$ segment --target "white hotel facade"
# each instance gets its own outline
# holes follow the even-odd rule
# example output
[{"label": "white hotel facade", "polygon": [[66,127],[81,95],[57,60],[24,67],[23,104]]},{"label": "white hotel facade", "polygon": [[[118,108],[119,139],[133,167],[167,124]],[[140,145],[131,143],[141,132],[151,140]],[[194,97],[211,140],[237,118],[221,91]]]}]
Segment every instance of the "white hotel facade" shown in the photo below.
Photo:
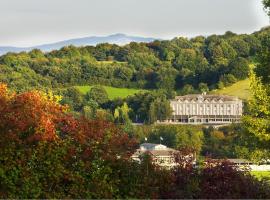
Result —
[{"label": "white hotel facade", "polygon": [[172,123],[205,124],[221,124],[236,123],[240,122],[243,110],[243,102],[239,98],[230,96],[220,95],[210,95],[201,94],[197,95],[178,96],[173,100],[170,101],[170,104],[173,111],[172,116],[167,122]]}]

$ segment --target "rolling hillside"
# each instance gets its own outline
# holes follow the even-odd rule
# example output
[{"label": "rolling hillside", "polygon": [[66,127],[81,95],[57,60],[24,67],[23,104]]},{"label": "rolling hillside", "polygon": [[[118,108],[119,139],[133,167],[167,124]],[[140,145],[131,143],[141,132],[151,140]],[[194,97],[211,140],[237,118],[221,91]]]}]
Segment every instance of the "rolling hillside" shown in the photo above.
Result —
[{"label": "rolling hillside", "polygon": [[226,87],[220,90],[215,90],[210,93],[219,94],[228,95],[232,96],[236,96],[242,99],[246,100],[248,99],[250,95],[249,84],[249,80],[247,79],[238,82],[228,87]]},{"label": "rolling hillside", "polygon": [[[103,86],[107,93],[108,93],[109,99],[124,98],[128,96],[134,95],[134,94],[145,91],[145,90],[134,89],[124,88],[118,88],[106,86]],[[92,86],[76,86],[76,88],[78,88],[81,93],[86,94],[89,90],[90,92],[91,87],[94,87]]]}]

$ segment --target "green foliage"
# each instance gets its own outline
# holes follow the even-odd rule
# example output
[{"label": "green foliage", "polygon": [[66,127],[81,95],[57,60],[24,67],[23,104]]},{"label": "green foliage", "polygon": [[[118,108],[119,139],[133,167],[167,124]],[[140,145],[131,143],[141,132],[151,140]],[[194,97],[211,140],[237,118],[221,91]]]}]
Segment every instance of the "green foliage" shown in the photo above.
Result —
[{"label": "green foliage", "polygon": [[186,84],[181,91],[181,94],[185,95],[195,93],[195,91],[192,85],[188,84]]},{"label": "green foliage", "polygon": [[235,37],[231,39],[230,38],[229,42],[236,52],[239,58],[240,57],[248,57],[250,53],[250,49],[249,44],[242,39],[240,38],[235,38]]},{"label": "green foliage", "polygon": [[246,59],[239,57],[241,58],[238,58],[234,60],[229,64],[230,72],[236,79],[241,80],[246,79],[248,77],[249,71],[249,63]]},{"label": "green foliage", "polygon": [[219,66],[227,66],[230,60],[235,58],[237,54],[236,52],[230,44],[226,41],[222,39],[210,38],[208,40],[209,43],[207,51],[208,56],[212,57],[211,58],[211,61],[214,65]]},{"label": "green foliage", "polygon": [[133,96],[131,96],[126,99],[128,106],[133,110],[130,114],[132,121],[137,122],[152,123],[156,122],[156,120],[166,119],[171,113],[171,109],[168,101],[166,97],[166,94],[164,94],[164,91],[151,91],[153,92],[138,93]]},{"label": "green foliage", "polygon": [[250,84],[252,96],[248,103],[248,113],[249,114],[244,117],[244,121],[245,125],[250,133],[253,134],[261,140],[265,141],[269,141],[270,139],[270,131],[269,133],[270,127],[270,98],[265,87],[262,83],[260,78],[257,78],[253,72],[251,72],[250,79],[251,83]]},{"label": "green foliage", "polygon": [[270,36],[268,35],[264,35],[266,36],[263,36],[262,48],[260,52],[257,57],[258,62],[259,62],[255,70],[256,74],[260,77],[262,77],[262,80],[264,84],[266,84],[270,83],[270,60],[269,62],[270,54]]},{"label": "green foliage", "polygon": [[177,72],[177,70],[173,68],[168,68],[162,67],[158,70],[157,75],[157,85],[156,83],[157,88],[162,89],[169,91],[175,90],[174,89],[175,85],[175,81]]},{"label": "green foliage", "polygon": [[205,91],[206,93],[209,92],[209,89],[206,83],[201,83],[200,82],[199,87],[200,92],[204,93]]},{"label": "green foliage", "polygon": [[93,100],[99,104],[102,104],[108,101],[109,100],[108,95],[105,89],[101,86],[94,86],[89,90],[91,91],[87,92],[86,96],[86,100],[89,101],[89,100]]},{"label": "green foliage", "polygon": [[224,81],[219,81],[218,84],[218,89],[223,89],[225,86],[223,82]]},{"label": "green foliage", "polygon": [[130,118],[129,120],[129,115],[130,109],[127,104],[126,101],[121,107],[117,107],[114,111],[114,118],[116,123],[126,124],[131,123]]},{"label": "green foliage", "polygon": [[[97,109],[101,109],[105,113],[112,115],[117,106],[112,108],[109,101],[118,98],[127,98],[126,102],[131,109],[129,116],[133,122],[153,122],[157,113],[153,101],[162,96],[158,94],[146,94],[141,96],[127,97],[139,92],[147,92],[147,89],[158,90],[169,99],[173,98],[177,93],[181,95],[205,92],[211,89],[227,87],[247,76],[248,62],[260,62],[255,73],[262,77],[263,83],[267,83],[269,76],[269,51],[268,47],[269,27],[249,35],[238,35],[228,31],[225,35],[213,35],[206,37],[196,37],[191,39],[183,38],[176,38],[166,41],[156,41],[149,43],[133,43],[123,46],[104,44],[93,46],[79,47],[69,46],[47,53],[43,53],[37,49],[27,53],[9,53],[0,57],[0,82],[7,83],[12,90],[21,92],[36,89],[45,91],[50,90],[55,91],[63,96],[62,104],[68,104],[74,113],[84,112],[85,116],[95,117]],[[91,90],[95,85],[103,85],[108,95],[103,92],[93,93],[91,99],[99,104],[97,108],[89,102]],[[64,89],[75,87],[86,96],[81,96],[73,89]],[[152,103],[152,109],[150,118],[150,107]],[[256,56],[260,53],[260,59]],[[244,95],[249,92],[245,90]]]},{"label": "green foliage", "polygon": [[98,103],[94,100],[92,99],[90,99],[86,102],[84,102],[84,107],[83,105],[82,113],[86,118],[90,119],[94,119],[96,115],[96,113],[99,107]]},{"label": "green foliage", "polygon": [[268,0],[263,0],[264,7],[266,10],[269,16],[270,16],[270,9],[269,11],[270,7],[270,1]]},{"label": "green foliage", "polygon": [[180,90],[187,84],[192,85],[193,88],[199,88],[199,83],[206,83],[209,88],[216,88],[221,77],[230,73],[238,77],[237,73],[238,68],[232,73],[229,69],[228,65],[234,61],[234,66],[239,66],[237,57],[245,57],[249,59],[257,55],[261,48],[269,46],[264,41],[269,34],[269,30],[267,28],[250,35],[239,35],[227,32],[225,35],[213,35],[206,38],[201,36],[190,39],[184,38],[175,38],[169,41],[157,41],[150,43],[131,43],[124,46],[120,46],[108,44],[100,44],[95,47],[91,46],[81,47],[68,46],[48,53],[43,53],[36,49],[28,53],[23,52],[18,54],[10,53],[0,57],[0,81],[9,84],[11,88],[16,91],[25,91],[31,89],[60,88],[64,88],[77,85],[103,85],[120,88],[160,89],[171,90]]},{"label": "green foliage", "polygon": [[270,171],[252,171],[251,174],[260,180],[265,179],[270,179]]},{"label": "green foliage", "polygon": [[166,98],[164,95],[163,97],[155,99],[150,105],[149,112],[149,123],[155,123],[157,120],[162,121],[166,120],[167,119],[171,116],[172,112],[171,108],[170,103]]},{"label": "green foliage", "polygon": [[189,149],[194,149],[198,154],[199,155],[201,151],[203,144],[204,140],[204,136],[202,131],[202,127],[195,126],[179,125],[156,125],[148,126],[144,125],[146,126],[140,126],[135,128],[133,135],[138,138],[141,142],[143,142],[146,136],[148,142],[153,143],[159,144],[160,142],[160,137],[164,138],[161,142],[161,143],[171,148],[180,149],[188,148]]},{"label": "green foliage", "polygon": [[82,108],[84,99],[82,94],[79,91],[79,90],[73,87],[69,88],[68,89],[61,92],[61,95],[64,97],[61,102],[62,104],[66,104],[69,105],[72,110],[78,111]]},{"label": "green foliage", "polygon": [[223,82],[224,86],[229,86],[237,82],[237,80],[234,75],[230,74],[225,74],[227,75],[221,76],[220,81]]}]

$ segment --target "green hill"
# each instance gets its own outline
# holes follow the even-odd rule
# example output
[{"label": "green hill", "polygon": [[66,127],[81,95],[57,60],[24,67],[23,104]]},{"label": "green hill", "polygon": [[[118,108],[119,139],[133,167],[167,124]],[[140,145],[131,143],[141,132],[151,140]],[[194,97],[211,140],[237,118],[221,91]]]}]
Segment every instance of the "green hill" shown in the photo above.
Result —
[{"label": "green hill", "polygon": [[250,95],[249,84],[249,80],[247,79],[238,82],[228,87],[222,88],[224,89],[216,90],[215,90],[210,93],[219,94],[228,95],[232,96],[236,96],[242,99],[248,99]]},{"label": "green hill", "polygon": [[[118,88],[106,86],[103,86],[107,93],[108,93],[109,99],[121,98],[125,98],[125,97],[133,95],[137,93],[147,91],[145,90],[134,89],[124,88]],[[89,90],[90,92],[91,87],[94,87],[92,86],[75,86],[81,93],[86,94]]]}]

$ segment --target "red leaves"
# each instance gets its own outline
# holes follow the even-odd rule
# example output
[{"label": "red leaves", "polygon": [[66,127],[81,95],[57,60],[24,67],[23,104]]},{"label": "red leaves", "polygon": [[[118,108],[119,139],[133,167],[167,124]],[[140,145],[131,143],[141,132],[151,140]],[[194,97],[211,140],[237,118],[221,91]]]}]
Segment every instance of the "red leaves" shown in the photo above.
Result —
[{"label": "red leaves", "polygon": [[[88,120],[84,118],[77,118],[66,112],[66,107],[58,104],[41,92],[35,91],[19,94],[9,95],[6,86],[0,84],[0,109],[1,113],[0,118],[0,162],[4,163],[1,169],[10,182],[4,183],[6,188],[9,188],[12,184],[16,186],[20,185],[27,186],[21,191],[25,191],[26,197],[36,197],[31,194],[32,190],[40,194],[34,194],[40,197],[48,197],[52,198],[69,197],[87,197],[92,191],[100,195],[99,197],[107,197],[100,194],[107,194],[108,197],[112,197],[112,193],[111,188],[113,184],[118,184],[117,173],[119,173],[119,169],[113,169],[119,166],[119,163],[126,163],[135,149],[136,142],[121,131],[113,124],[99,120]],[[14,187],[14,190],[9,190],[10,194],[15,194],[19,197],[25,197],[18,194],[20,187]],[[14,175],[9,173],[15,169],[20,169],[16,171],[16,179],[12,179]],[[108,179],[113,175],[117,179]],[[0,193],[7,190],[0,188]],[[4,197],[9,197],[7,192]]]},{"label": "red leaves", "polygon": [[[1,108],[2,113],[0,121],[1,121],[1,131],[16,134],[19,139],[30,142],[34,141],[47,140],[55,140],[57,137],[55,126],[55,122],[63,115],[63,107],[54,102],[47,99],[45,95],[41,93],[36,91],[19,94],[15,94],[5,102],[2,101]],[[5,98],[5,93],[1,92],[1,99]]]},{"label": "red leaves", "polygon": [[[93,120],[91,121],[84,118],[77,119],[66,112],[66,107],[55,102],[45,94],[38,91],[24,92],[26,93],[9,95],[6,85],[0,85],[0,109],[1,113],[0,118],[0,133],[2,137],[5,137],[6,141],[13,141],[22,144],[35,143],[41,141],[49,141],[62,140],[69,138],[78,145],[86,147],[84,154],[84,158],[90,155],[94,148],[98,148],[102,152],[102,156],[112,159],[120,156],[124,158],[129,158],[134,151],[136,142],[132,140],[125,134],[118,130],[115,125],[101,120]],[[90,144],[93,149],[89,149]]]}]

